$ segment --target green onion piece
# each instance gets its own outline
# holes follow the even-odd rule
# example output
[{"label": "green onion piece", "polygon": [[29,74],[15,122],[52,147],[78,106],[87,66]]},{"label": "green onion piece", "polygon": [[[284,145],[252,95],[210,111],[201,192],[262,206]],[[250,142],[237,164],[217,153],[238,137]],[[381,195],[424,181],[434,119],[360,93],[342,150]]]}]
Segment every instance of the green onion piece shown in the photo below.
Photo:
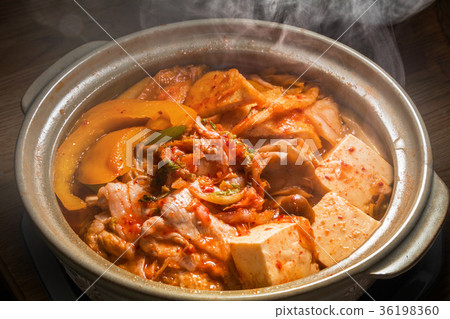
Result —
[{"label": "green onion piece", "polygon": [[237,193],[241,191],[241,189],[240,185],[234,184],[238,186],[233,186],[232,190],[231,188],[224,191],[219,191],[211,193],[212,195],[229,196]]},{"label": "green onion piece", "polygon": [[217,126],[209,119],[203,119],[205,118],[201,119],[201,123],[204,125],[208,124],[215,130],[217,130]]},{"label": "green onion piece", "polygon": [[154,196],[149,195],[151,196],[145,194],[141,199],[138,200],[141,202],[154,202],[158,200],[158,198]]},{"label": "green onion piece", "polygon": [[171,160],[166,160],[165,163],[166,164],[162,167],[166,167],[169,171],[173,171],[179,169],[180,167],[179,165]]},{"label": "green onion piece", "polygon": [[187,127],[184,125],[180,125],[178,126],[174,126],[160,131],[160,135],[154,139],[150,141],[147,145],[156,143],[164,137],[167,136],[171,138],[171,140],[179,137],[186,131]]},{"label": "green onion piece", "polygon": [[162,136],[163,135],[168,136],[172,138],[173,139],[175,139],[179,137],[185,132],[187,127],[184,125],[177,125],[179,126],[174,126],[163,130],[160,132]]},{"label": "green onion piece", "polygon": [[217,126],[210,120],[209,121],[208,119],[209,123],[214,130],[217,130]]}]

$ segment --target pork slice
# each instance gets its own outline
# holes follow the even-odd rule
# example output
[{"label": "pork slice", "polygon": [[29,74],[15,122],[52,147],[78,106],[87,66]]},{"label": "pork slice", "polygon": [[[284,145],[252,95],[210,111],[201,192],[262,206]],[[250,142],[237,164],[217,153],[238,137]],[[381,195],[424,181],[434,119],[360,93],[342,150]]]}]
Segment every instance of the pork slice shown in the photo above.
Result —
[{"label": "pork slice", "polygon": [[98,236],[98,241],[101,247],[107,252],[114,257],[119,258],[129,259],[130,260],[134,258],[135,252],[135,246],[131,243],[128,242],[116,235],[107,231],[102,231]]},{"label": "pork slice", "polygon": [[94,219],[84,234],[84,239],[91,249],[92,249],[102,256],[106,258],[110,256],[114,258],[120,258],[124,260],[130,260],[134,259],[136,250],[133,244],[108,231],[106,226],[111,222],[111,218],[108,213],[104,212],[103,213],[96,215]]},{"label": "pork slice", "polygon": [[305,114],[310,123],[312,124],[319,135],[321,137],[327,141],[333,146],[337,144],[340,139],[343,135],[344,127],[341,118],[339,114],[338,105],[334,102],[332,98],[328,97],[321,100],[319,100],[309,108],[305,109]]},{"label": "pork slice", "polygon": [[90,248],[100,255],[105,258],[107,257],[107,253],[100,247],[98,238],[101,233],[105,231],[105,224],[101,221],[95,218],[87,229],[85,234],[84,235],[84,240]]},{"label": "pork slice", "polygon": [[162,215],[166,222],[198,249],[206,252],[219,260],[226,261],[230,258],[229,240],[238,235],[235,228],[226,224],[212,215],[208,214],[207,221],[196,214],[194,210],[188,209],[194,199],[189,190],[185,188],[168,197],[161,210]]},{"label": "pork slice", "polygon": [[142,227],[142,234],[139,243],[139,247],[147,254],[153,257],[163,260],[171,258],[181,259],[184,248],[189,246],[190,244],[186,239],[177,232],[168,224],[166,220],[159,216],[154,216],[145,221]]},{"label": "pork slice", "polygon": [[200,272],[189,272],[182,270],[176,270],[172,269],[161,276],[161,281],[168,284],[185,288],[204,290],[224,290],[223,284],[211,278],[208,274]]},{"label": "pork slice", "polygon": [[143,186],[132,181],[126,184],[118,182],[114,183],[108,183],[98,191],[99,202],[98,200],[100,206],[105,209],[109,209],[111,215],[114,219],[115,226],[115,230],[121,238],[130,241],[134,241],[139,236],[142,222],[146,219],[145,214],[145,207],[143,203],[139,201],[146,193]]},{"label": "pork slice", "polygon": [[189,90],[194,82],[202,76],[206,69],[206,67],[202,65],[197,66],[191,65],[182,67],[177,66],[159,71],[142,91],[138,98],[138,99],[149,100],[167,100],[171,101],[173,100],[178,103],[183,103]]}]

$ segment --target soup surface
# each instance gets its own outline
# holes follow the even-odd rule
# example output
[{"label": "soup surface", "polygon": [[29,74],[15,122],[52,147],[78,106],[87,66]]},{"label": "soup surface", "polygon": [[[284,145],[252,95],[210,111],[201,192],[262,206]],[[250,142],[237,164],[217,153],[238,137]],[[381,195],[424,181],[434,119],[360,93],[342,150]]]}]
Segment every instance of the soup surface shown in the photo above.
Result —
[{"label": "soup surface", "polygon": [[277,73],[269,69],[259,74],[241,74],[238,69],[210,70],[205,66],[187,65],[161,70],[152,78],[148,77],[137,83],[115,99],[99,104],[83,114],[57,152],[54,168],[54,189],[68,222],[91,249],[118,266],[144,278],[186,288],[213,290],[253,288],[275,285],[309,276],[346,258],[363,244],[379,226],[392,190],[393,169],[369,142],[344,122],[337,103],[315,83],[300,82],[295,75]]}]

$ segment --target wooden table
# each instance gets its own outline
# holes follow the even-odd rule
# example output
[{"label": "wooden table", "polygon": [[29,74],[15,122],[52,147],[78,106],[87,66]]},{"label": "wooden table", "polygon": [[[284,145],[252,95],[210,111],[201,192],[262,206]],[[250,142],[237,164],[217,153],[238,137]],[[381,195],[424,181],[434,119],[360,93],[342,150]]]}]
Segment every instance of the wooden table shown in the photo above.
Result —
[{"label": "wooden table", "polygon": [[[23,118],[20,108],[20,100],[26,89],[36,77],[60,57],[70,50],[88,41],[97,40],[109,40],[105,34],[70,1],[3,1],[0,5],[0,163],[0,270],[6,284],[11,290],[16,298],[22,300],[44,300],[48,298],[34,270],[21,237],[19,225],[24,210],[16,186],[14,175],[14,147]],[[395,27],[395,31],[406,72],[406,90],[418,107],[426,123],[432,144],[436,172],[450,186],[450,150],[448,146],[450,142],[450,45],[438,21],[436,4],[408,20]],[[127,4],[123,1],[97,1],[89,7],[114,37],[140,30],[137,8]],[[445,224],[445,264],[439,281],[427,298],[441,300],[450,300],[450,219]]]}]

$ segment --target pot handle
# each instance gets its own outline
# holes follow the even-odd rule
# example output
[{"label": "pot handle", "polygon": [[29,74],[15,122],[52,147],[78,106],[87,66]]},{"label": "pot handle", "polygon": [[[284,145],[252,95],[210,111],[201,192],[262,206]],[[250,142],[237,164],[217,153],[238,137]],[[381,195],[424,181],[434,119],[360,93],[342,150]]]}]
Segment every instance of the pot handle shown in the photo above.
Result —
[{"label": "pot handle", "polygon": [[447,187],[443,181],[434,172],[431,191],[426,205],[418,222],[414,228],[396,249],[383,260],[375,265],[374,267],[370,268],[366,276],[376,279],[387,279],[395,277],[405,272],[414,266],[429,249],[437,236],[446,216],[449,203],[449,193]]},{"label": "pot handle", "polygon": [[56,76],[73,63],[77,60],[101,46],[107,43],[109,41],[92,41],[78,47],[71,51],[67,53],[53,64],[36,79],[27,90],[22,98],[21,103],[21,110],[25,115],[29,108],[32,103],[40,93]]}]

